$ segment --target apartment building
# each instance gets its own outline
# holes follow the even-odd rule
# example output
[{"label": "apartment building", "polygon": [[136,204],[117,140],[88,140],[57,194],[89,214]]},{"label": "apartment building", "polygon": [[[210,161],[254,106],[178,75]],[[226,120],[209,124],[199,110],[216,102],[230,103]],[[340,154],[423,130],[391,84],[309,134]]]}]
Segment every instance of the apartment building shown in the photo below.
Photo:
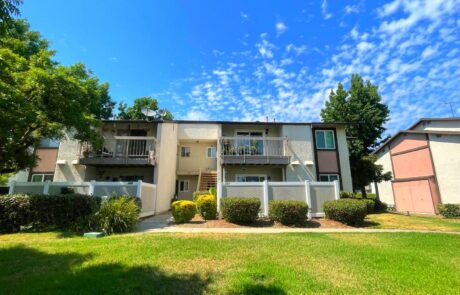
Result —
[{"label": "apartment building", "polygon": [[381,146],[374,152],[378,159],[377,163],[383,165],[385,172],[392,172],[393,180],[380,183],[373,187],[375,192],[379,194],[380,199],[389,204],[394,205],[397,211],[431,214],[437,213],[437,204],[442,203],[460,203],[460,175],[458,171],[460,171],[460,118],[422,118],[406,130],[401,130]]},{"label": "apartment building", "polygon": [[[53,175],[54,182],[67,181],[73,182],[90,181],[141,181],[157,184],[157,212],[169,210],[171,199],[176,196],[180,199],[191,199],[194,191],[205,190],[216,186],[217,182],[292,181],[330,181],[339,180],[341,189],[351,191],[352,185],[347,145],[344,124],[314,123],[256,122],[202,121],[131,121],[116,120],[103,122],[101,130],[104,141],[103,147],[94,148],[88,144],[81,144],[69,135],[60,142],[53,171],[48,171],[48,175]],[[38,177],[30,180],[39,181]]]}]

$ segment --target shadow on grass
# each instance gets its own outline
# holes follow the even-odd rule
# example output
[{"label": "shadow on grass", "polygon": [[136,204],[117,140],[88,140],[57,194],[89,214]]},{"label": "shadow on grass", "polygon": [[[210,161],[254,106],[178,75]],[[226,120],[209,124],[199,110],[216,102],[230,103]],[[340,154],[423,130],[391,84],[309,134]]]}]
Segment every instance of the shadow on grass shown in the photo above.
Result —
[{"label": "shadow on grass", "polygon": [[252,294],[256,295],[269,294],[276,294],[280,295],[287,294],[282,288],[275,286],[266,286],[258,284],[253,284],[255,285],[245,285],[242,292],[237,294],[245,294],[249,295]]},{"label": "shadow on grass", "polygon": [[381,225],[381,224],[375,221],[365,220],[364,220],[363,224],[357,227],[361,228],[376,227]]},{"label": "shadow on grass", "polygon": [[90,254],[84,255],[76,253],[51,254],[20,246],[0,250],[0,294],[46,293],[111,294],[204,294],[212,280],[208,276],[204,279],[197,274],[167,274],[157,267],[149,266],[129,266],[117,263],[98,264]]}]

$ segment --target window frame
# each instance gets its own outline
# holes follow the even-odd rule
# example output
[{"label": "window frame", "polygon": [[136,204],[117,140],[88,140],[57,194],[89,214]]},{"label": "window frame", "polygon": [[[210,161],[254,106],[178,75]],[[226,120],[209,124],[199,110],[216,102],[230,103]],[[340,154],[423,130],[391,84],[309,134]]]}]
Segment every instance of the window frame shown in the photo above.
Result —
[{"label": "window frame", "polygon": [[[191,156],[191,147],[189,146],[181,146],[180,149],[181,147],[180,154],[181,158],[190,158]],[[188,149],[188,155],[182,151],[186,150],[184,149]]]},{"label": "window frame", "polygon": [[[207,158],[208,158],[212,159],[217,158],[217,147],[212,146],[208,146],[206,150],[206,154]],[[209,155],[209,151],[210,149],[214,149],[214,156],[212,156],[212,152],[210,157]]]},{"label": "window frame", "polygon": [[[235,177],[235,182],[254,182],[262,182],[264,181],[268,179],[266,174],[236,174]],[[241,177],[259,177],[259,181],[239,181],[238,178]],[[261,181],[260,180],[260,178],[263,178],[263,180]]]},{"label": "window frame", "polygon": [[[189,192],[190,190],[190,180],[179,180],[179,184],[178,191],[181,192]],[[184,189],[181,189],[181,184],[184,184],[183,187]],[[186,183],[187,184],[187,188],[185,191],[185,185]]]},{"label": "window frame", "polygon": [[[315,148],[318,150],[336,150],[336,141],[335,130],[333,129],[318,129],[320,130],[315,130]],[[330,132],[332,135],[332,139],[333,147],[327,147],[327,142],[325,134],[328,132]],[[323,136],[324,140],[324,147],[319,147],[318,144],[319,143],[318,138],[318,133],[320,133],[320,132],[324,134]]]},{"label": "window frame", "polygon": [[[333,182],[334,180],[331,181],[330,178],[332,176],[336,176],[338,181],[340,182],[340,175],[337,173],[320,173],[318,176],[318,181],[323,182]],[[325,176],[329,179],[326,181],[321,180],[322,175],[323,176]]]},{"label": "window frame", "polygon": [[[50,176],[53,178],[49,181],[53,181],[54,179],[54,174],[52,173],[32,173],[30,178],[31,182],[35,182],[38,183],[42,182],[46,182],[45,178],[46,176]],[[33,181],[33,178],[36,176],[41,176],[41,180],[39,181]]]}]

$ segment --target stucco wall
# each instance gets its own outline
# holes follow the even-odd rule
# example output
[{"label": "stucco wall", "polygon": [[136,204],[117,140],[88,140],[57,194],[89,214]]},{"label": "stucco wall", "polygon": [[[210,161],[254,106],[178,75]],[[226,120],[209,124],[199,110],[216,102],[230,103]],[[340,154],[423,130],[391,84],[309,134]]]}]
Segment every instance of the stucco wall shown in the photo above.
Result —
[{"label": "stucco wall", "polygon": [[281,136],[287,137],[288,141],[287,153],[291,156],[291,163],[286,168],[286,181],[295,181],[316,180],[315,165],[305,165],[306,160],[307,162],[314,163],[312,132],[310,125],[282,125]]},{"label": "stucco wall", "polygon": [[[236,136],[236,131],[260,131],[267,137],[280,137],[281,135],[281,129],[280,125],[268,125],[261,123],[260,125],[258,124],[223,124],[222,127],[222,136],[227,137],[232,137]],[[268,134],[264,134],[266,133],[266,129],[268,129]]]},{"label": "stucco wall", "polygon": [[442,136],[430,135],[430,146],[437,178],[441,201],[443,203],[460,203],[460,136],[450,136],[444,135]]},{"label": "stucco wall", "polygon": [[[203,171],[217,171],[217,158],[207,158],[207,147],[217,147],[217,142],[192,142],[186,141],[188,142],[179,142],[178,159],[178,166],[177,171],[180,173],[198,173],[200,169]],[[181,147],[190,147],[190,157],[181,157]]]},{"label": "stucco wall", "polygon": [[345,191],[353,191],[352,182],[351,171],[350,167],[349,156],[348,146],[346,136],[345,128],[339,125],[336,129],[339,157],[341,173],[341,177],[342,189]]},{"label": "stucco wall", "polygon": [[170,202],[175,193],[176,173],[177,164],[178,124],[174,123],[165,123],[167,122],[159,124],[158,128],[157,139],[158,140],[157,147],[157,159],[155,169],[155,179],[154,183],[157,184],[157,212],[166,211],[170,209]]},{"label": "stucco wall", "polygon": [[270,180],[268,181],[283,181],[282,168],[278,167],[262,166],[225,166],[225,181],[232,182],[236,181],[236,175],[264,175],[268,178],[269,176]]},{"label": "stucco wall", "polygon": [[414,129],[417,130],[426,130],[447,131],[460,131],[460,120],[455,120],[457,121],[429,121],[423,122],[415,127]]},{"label": "stucco wall", "polygon": [[[382,182],[377,184],[378,188],[378,191],[380,199],[384,202],[391,205],[394,205],[394,201],[392,185],[391,181],[384,181]],[[388,147],[386,147],[380,151],[377,155],[378,159],[376,163],[383,166],[383,173],[390,172],[393,174],[392,169],[390,154]],[[370,185],[374,186],[374,184]]]},{"label": "stucco wall", "polygon": [[219,124],[195,124],[182,123],[179,124],[178,139],[181,140],[212,140],[214,141],[218,139],[218,135],[220,126]]},{"label": "stucco wall", "polygon": [[56,162],[58,151],[58,149],[52,148],[38,148],[35,153],[38,158],[36,166],[32,168],[32,173],[43,172],[54,172],[56,166]]},{"label": "stucco wall", "polygon": [[121,181],[123,176],[143,176],[143,182],[153,183],[154,179],[154,167],[101,167],[96,168],[96,174],[94,179],[87,179],[85,180],[108,181]]},{"label": "stucco wall", "polygon": [[177,177],[178,181],[183,180],[188,180],[189,182],[189,191],[187,192],[182,192],[178,191],[178,199],[183,200],[192,200],[193,198],[193,192],[197,191],[198,180],[198,176],[179,176]]}]

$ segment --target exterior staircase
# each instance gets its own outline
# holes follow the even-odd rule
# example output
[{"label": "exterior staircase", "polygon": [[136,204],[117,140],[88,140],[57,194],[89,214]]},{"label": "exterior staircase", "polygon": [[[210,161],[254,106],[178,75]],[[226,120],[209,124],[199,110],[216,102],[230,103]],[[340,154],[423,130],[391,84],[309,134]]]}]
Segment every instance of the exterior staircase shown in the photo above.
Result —
[{"label": "exterior staircase", "polygon": [[199,185],[199,191],[206,191],[210,189],[212,187],[217,187],[217,171],[209,171],[203,172],[204,171],[200,172],[200,175],[199,180],[200,178]]}]

